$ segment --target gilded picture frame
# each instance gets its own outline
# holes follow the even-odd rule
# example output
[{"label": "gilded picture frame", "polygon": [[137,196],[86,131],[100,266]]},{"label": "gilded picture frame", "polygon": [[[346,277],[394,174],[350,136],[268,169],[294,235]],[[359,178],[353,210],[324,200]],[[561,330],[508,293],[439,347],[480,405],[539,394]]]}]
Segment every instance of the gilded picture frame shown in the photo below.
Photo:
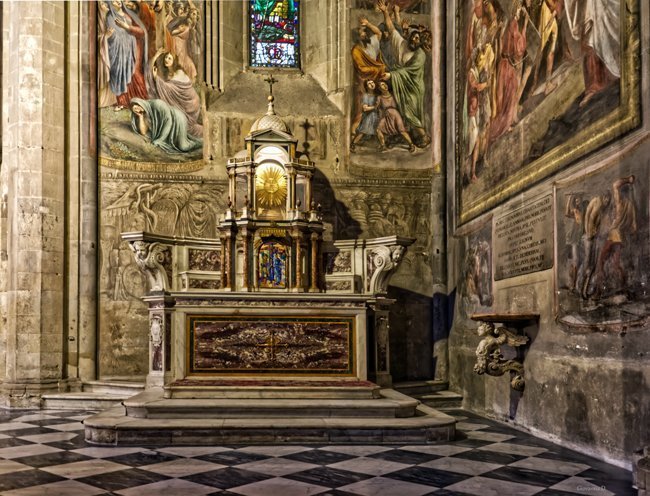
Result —
[{"label": "gilded picture frame", "polygon": [[[572,2],[551,0],[460,0],[456,4],[453,32],[454,44],[454,80],[451,90],[454,94],[454,126],[455,216],[456,226],[461,226],[508,199],[614,141],[641,124],[640,82],[641,78],[640,2],[636,0],[620,0],[617,11],[609,12],[620,21],[618,73],[605,71],[613,80],[594,96],[590,91],[585,59],[597,53],[589,48],[588,34],[580,30],[578,13],[567,11]],[[542,8],[556,2],[560,6],[550,23],[546,22]],[[512,66],[510,81],[500,69],[499,63]],[[548,25],[555,39],[543,31]],[[490,55],[489,40],[495,45]],[[572,39],[575,32],[580,40]],[[512,102],[509,110],[505,102]]]}]

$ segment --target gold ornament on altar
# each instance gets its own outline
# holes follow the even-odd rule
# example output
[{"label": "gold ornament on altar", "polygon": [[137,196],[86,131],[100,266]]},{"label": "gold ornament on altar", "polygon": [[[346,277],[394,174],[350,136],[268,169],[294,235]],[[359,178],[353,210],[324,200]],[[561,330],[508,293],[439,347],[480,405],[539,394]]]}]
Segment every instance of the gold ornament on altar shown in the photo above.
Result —
[{"label": "gold ornament on altar", "polygon": [[287,182],[284,169],[280,166],[276,164],[264,164],[257,169],[255,188],[259,206],[269,209],[274,209],[281,206],[285,203],[287,196]]}]

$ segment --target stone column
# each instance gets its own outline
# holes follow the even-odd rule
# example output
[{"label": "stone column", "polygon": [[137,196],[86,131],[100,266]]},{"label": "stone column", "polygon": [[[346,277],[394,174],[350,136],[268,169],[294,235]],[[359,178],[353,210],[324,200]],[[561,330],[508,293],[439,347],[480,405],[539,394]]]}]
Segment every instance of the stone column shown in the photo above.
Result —
[{"label": "stone column", "polygon": [[320,260],[319,255],[319,249],[320,235],[317,233],[311,233],[311,267],[310,288],[310,292],[319,292],[319,264]]},{"label": "stone column", "polygon": [[96,32],[95,5],[91,2],[71,2],[66,4],[66,13],[68,21],[67,46],[67,110],[68,120],[66,136],[68,149],[67,160],[67,189],[69,193],[67,218],[69,245],[68,285],[67,366],[67,380],[77,379],[77,388],[81,388],[81,382],[96,379],[97,331],[96,327],[97,297],[97,173],[96,132],[95,43]]},{"label": "stone column", "polygon": [[67,285],[66,248],[66,119],[64,110],[66,78],[65,34],[65,2],[3,2],[3,56],[2,87],[3,114],[1,188],[6,213],[0,231],[6,251],[2,255],[2,318],[0,337],[6,354],[0,363],[0,405],[12,407],[38,407],[41,393],[60,389],[64,373],[64,337],[68,321],[64,311]]},{"label": "stone column", "polygon": [[302,239],[299,232],[294,238],[295,248],[295,286],[293,290],[297,292],[302,291],[303,287],[302,270]]}]

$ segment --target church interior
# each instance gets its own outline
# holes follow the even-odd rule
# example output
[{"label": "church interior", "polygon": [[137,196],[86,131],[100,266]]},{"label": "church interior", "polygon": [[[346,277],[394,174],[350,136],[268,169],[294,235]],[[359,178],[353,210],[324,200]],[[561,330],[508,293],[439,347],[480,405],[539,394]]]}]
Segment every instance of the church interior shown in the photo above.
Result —
[{"label": "church interior", "polygon": [[0,227],[0,495],[371,495],[650,495],[650,4],[643,0],[179,0],[13,1],[0,3],[2,116]]}]

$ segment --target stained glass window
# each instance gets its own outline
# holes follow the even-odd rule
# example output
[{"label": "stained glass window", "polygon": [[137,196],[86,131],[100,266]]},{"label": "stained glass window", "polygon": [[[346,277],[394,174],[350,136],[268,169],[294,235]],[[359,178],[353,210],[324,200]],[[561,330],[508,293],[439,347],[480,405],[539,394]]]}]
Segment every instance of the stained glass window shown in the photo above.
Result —
[{"label": "stained glass window", "polygon": [[254,67],[276,67],[299,68],[299,0],[250,0],[250,64]]}]

